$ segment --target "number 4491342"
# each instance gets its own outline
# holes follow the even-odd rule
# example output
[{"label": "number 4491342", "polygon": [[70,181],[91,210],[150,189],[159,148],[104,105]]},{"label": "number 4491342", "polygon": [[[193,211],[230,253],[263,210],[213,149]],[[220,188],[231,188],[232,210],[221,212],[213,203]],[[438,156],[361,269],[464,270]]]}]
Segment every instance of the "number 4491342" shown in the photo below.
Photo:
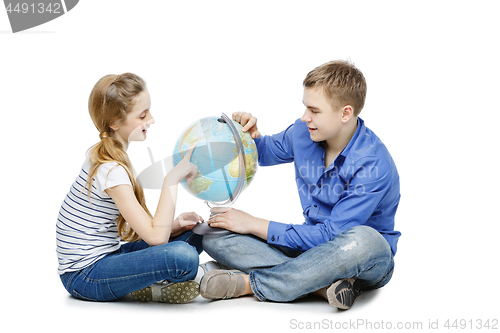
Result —
[{"label": "number 4491342", "polygon": [[24,3],[18,3],[13,6],[11,2],[6,6],[6,10],[9,14],[13,12],[16,13],[21,13],[25,14],[30,13],[46,13],[61,14],[61,4],[56,2],[57,3],[51,3],[47,4],[41,3],[30,3],[32,4]]},{"label": "number 4491342", "polygon": [[486,320],[484,321],[480,319],[474,320],[470,319],[470,320],[461,319],[461,320],[456,319],[454,320],[450,320],[448,319],[444,325],[445,328],[450,329],[491,329],[498,330],[498,319]]}]

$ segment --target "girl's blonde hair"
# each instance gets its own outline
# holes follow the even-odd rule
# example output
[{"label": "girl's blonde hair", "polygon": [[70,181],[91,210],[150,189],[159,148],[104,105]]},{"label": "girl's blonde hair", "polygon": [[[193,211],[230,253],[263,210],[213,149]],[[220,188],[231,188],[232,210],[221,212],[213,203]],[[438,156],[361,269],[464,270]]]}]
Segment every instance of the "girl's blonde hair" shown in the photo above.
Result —
[{"label": "girl's blonde hair", "polygon": [[[131,73],[126,73],[119,75],[107,75],[100,79],[95,85],[89,97],[89,112],[93,122],[100,134],[100,142],[88,149],[88,157],[91,165],[86,186],[89,191],[89,201],[93,179],[96,175],[99,166],[105,163],[112,162],[116,162],[125,169],[131,181],[135,196],[148,215],[152,217],[145,203],[145,199],[143,190],[139,183],[136,182],[132,165],[121,143],[110,136],[114,130],[110,127],[114,124],[119,124],[125,121],[128,114],[135,103],[135,99],[140,93],[146,89],[146,85],[143,79],[136,75]],[[120,213],[117,221],[118,233],[122,240],[127,241],[135,241],[140,239],[138,234],[128,225]]]}]

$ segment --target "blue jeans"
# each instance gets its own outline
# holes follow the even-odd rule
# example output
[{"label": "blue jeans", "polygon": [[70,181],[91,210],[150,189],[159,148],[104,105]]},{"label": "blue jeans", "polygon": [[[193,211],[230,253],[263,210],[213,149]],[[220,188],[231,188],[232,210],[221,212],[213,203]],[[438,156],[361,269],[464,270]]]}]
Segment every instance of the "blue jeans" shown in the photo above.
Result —
[{"label": "blue jeans", "polygon": [[123,244],[119,250],[109,254],[88,267],[81,270],[60,275],[61,281],[68,292],[76,298],[94,301],[109,301],[118,299],[130,293],[144,288],[158,281],[167,280],[171,282],[181,282],[194,279],[197,273],[199,262],[199,255],[202,251],[202,237],[191,232],[187,232],[174,239],[171,239],[169,243],[150,247],[145,241],[132,242]]},{"label": "blue jeans", "polygon": [[391,278],[394,266],[393,256],[389,244],[375,229],[365,226],[356,226],[341,233],[328,242],[319,245],[305,252],[300,252],[282,247],[270,245],[258,238],[250,235],[230,234],[220,236],[216,235],[204,236],[203,243],[204,250],[213,258],[222,264],[249,274],[251,288],[258,299],[285,302],[291,301],[328,286],[339,279],[357,277],[360,289],[372,289],[379,288],[388,283]]}]

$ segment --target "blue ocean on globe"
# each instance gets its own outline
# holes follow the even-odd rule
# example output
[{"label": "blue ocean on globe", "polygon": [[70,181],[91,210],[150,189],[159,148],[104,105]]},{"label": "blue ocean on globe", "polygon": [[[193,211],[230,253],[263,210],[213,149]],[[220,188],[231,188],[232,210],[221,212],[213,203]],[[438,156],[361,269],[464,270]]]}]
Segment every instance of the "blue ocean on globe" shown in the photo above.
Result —
[{"label": "blue ocean on globe", "polygon": [[[184,179],[181,184],[187,191],[202,200],[217,203],[228,200],[235,191],[239,174],[239,165],[238,150],[235,139],[229,125],[219,117],[208,117],[196,121],[190,125],[183,131],[174,148],[173,161],[175,166],[181,161],[188,149],[193,143],[198,142],[190,161],[198,167],[198,176],[188,185]],[[246,173],[243,190],[250,184],[256,173],[258,164],[257,148],[250,134],[242,132],[242,127],[239,123],[232,121],[237,130],[242,142],[245,155]]]}]

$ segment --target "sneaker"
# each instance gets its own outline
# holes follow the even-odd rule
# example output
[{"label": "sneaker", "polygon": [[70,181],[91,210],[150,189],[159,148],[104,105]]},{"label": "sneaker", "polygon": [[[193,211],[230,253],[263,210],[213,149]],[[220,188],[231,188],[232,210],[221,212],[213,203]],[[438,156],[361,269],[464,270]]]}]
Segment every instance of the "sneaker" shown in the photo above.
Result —
[{"label": "sneaker", "polygon": [[199,290],[200,286],[198,282],[192,280],[178,283],[173,283],[165,281],[159,282],[140,290],[131,293],[132,297],[137,301],[147,302],[150,301],[162,302],[174,304],[184,304],[190,302],[199,295]]},{"label": "sneaker", "polygon": [[342,279],[335,282],[326,289],[326,297],[330,305],[339,309],[344,310],[350,309],[358,296],[361,294],[361,290],[357,287],[356,278],[351,278],[347,279]]},{"label": "sneaker", "polygon": [[201,281],[200,290],[202,297],[209,299],[226,299],[241,296],[245,288],[245,281],[242,275],[236,271],[222,270],[211,270],[205,274]]}]

